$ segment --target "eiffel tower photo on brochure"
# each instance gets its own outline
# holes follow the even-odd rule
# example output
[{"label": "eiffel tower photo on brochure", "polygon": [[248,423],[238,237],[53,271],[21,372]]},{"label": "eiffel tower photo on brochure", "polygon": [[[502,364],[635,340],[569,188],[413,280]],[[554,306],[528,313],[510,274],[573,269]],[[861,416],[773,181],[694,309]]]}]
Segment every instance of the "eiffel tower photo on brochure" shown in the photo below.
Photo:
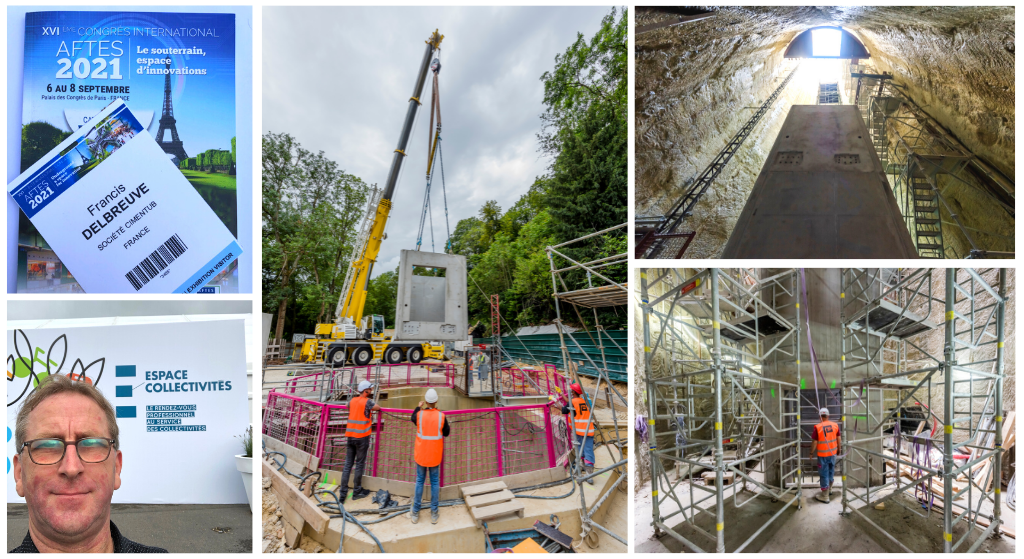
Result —
[{"label": "eiffel tower photo on brochure", "polygon": [[[233,258],[219,258],[219,266],[206,267],[184,292],[213,293],[251,292],[251,255],[245,254],[251,246],[251,119],[239,111],[251,112],[251,30],[246,29],[252,8],[192,8],[190,14],[173,8],[156,8],[152,11],[50,11],[38,8],[12,8],[9,12],[9,49],[24,48],[23,74],[16,68],[9,71],[10,91],[18,91],[18,77],[23,77],[20,100],[9,105],[8,139],[15,143],[15,127],[20,128],[20,147],[8,149],[8,261],[8,291],[20,293],[97,293],[96,282],[88,286],[84,276],[102,268],[114,271],[111,262],[128,267],[100,285],[103,292],[171,292],[182,286],[170,286],[165,267],[176,277],[189,265],[179,261],[173,267],[160,251],[173,234],[191,233],[190,252],[209,240],[192,231],[169,231],[161,240],[155,233],[134,247],[123,242],[137,234],[126,221],[136,215],[138,203],[120,215],[113,211],[140,183],[129,183],[119,166],[128,163],[142,171],[142,162],[115,154],[124,144],[103,135],[114,130],[93,120],[119,99],[143,133],[120,140],[152,144],[142,151],[157,162],[144,170],[160,170],[166,180],[184,188],[179,200],[189,220],[210,217],[218,232],[213,257],[223,249],[222,237],[235,244]],[[109,176],[113,184],[97,185],[96,210],[87,212],[86,204],[61,217],[40,208],[26,210],[28,192],[47,178],[60,195],[73,183],[91,191],[89,183]],[[39,163],[37,170],[45,174],[66,163],[78,178],[66,184],[56,177],[24,176]],[[103,221],[101,231],[87,232],[88,226],[76,222],[79,213],[85,222]],[[95,166],[106,171],[83,178]],[[62,243],[60,237],[77,240],[75,246]],[[82,192],[68,198],[92,200]],[[107,240],[118,250],[99,248]],[[164,221],[165,217],[154,214],[149,219]],[[66,139],[82,136],[66,147]],[[205,260],[187,275],[208,264]],[[146,284],[159,279],[160,287]],[[124,194],[115,187],[123,182]]]}]

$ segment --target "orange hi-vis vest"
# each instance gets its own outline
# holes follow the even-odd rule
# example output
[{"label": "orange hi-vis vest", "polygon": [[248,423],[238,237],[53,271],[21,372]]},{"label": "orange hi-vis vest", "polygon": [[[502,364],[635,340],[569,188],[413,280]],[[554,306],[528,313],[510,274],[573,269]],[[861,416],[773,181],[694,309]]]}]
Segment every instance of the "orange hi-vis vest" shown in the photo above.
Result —
[{"label": "orange hi-vis vest", "polygon": [[817,455],[820,457],[827,457],[836,455],[838,451],[838,441],[839,429],[837,424],[831,421],[825,421],[814,426],[815,432],[817,439]]},{"label": "orange hi-vis vest", "polygon": [[577,397],[572,400],[572,405],[574,409],[575,413],[574,419],[575,433],[581,436],[595,436],[593,420],[590,420],[591,411],[585,400],[581,397]]},{"label": "orange hi-vis vest", "polygon": [[367,397],[359,396],[354,398],[349,402],[348,415],[345,436],[349,438],[364,438],[370,436],[371,432],[371,419],[365,415],[366,404],[368,399]]},{"label": "orange hi-vis vest", "polygon": [[421,409],[417,416],[417,427],[414,451],[414,459],[417,464],[424,467],[436,467],[442,463],[444,442],[443,429],[445,418],[444,413],[436,409]]}]

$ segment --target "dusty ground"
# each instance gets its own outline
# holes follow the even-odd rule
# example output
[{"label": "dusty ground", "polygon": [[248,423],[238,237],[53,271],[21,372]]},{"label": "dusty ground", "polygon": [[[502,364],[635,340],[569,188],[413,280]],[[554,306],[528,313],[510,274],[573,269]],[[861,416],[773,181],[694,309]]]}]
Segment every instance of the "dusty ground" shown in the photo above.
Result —
[{"label": "dusty ground", "polygon": [[[787,45],[800,32],[817,25],[840,25],[857,35],[873,55],[868,61],[879,70],[894,72],[895,82],[906,87],[910,97],[970,149],[1013,181],[1015,166],[1014,8],[1010,7],[722,7],[713,18],[637,35],[635,57],[636,215],[663,215],[792,70],[793,62],[782,58]],[[815,61],[807,61],[716,180],[683,227],[698,233],[686,254],[690,258],[716,258],[721,252],[792,104],[814,104],[819,75]],[[953,189],[947,193],[967,226],[1011,236],[1013,219],[1002,210],[992,211],[986,198],[976,189]],[[652,24],[672,16],[665,9],[639,8],[636,14],[636,25]],[[988,238],[989,249],[994,249],[1001,239]]]},{"label": "dusty ground", "polygon": [[[803,489],[804,501],[802,510],[791,506],[743,551],[751,553],[866,553],[903,552],[898,547],[856,515],[842,516],[841,494],[834,495],[830,503],[825,504],[812,499],[815,489]],[[942,552],[942,516],[934,511],[930,517],[922,517],[902,507],[890,505],[883,511],[858,508],[873,522],[899,537],[913,552]],[[731,553],[786,504],[759,497],[748,503],[753,493],[740,493],[738,500],[743,506],[736,508],[730,492],[725,504],[725,550]],[[654,537],[650,483],[638,491],[635,501],[635,551],[650,553],[691,551],[671,536]],[[682,523],[677,515],[668,521],[675,531],[707,550],[714,550],[715,543]],[[980,552],[1015,553],[1015,539],[1005,536],[997,539],[989,539],[979,548]],[[713,534],[715,530],[715,516],[706,512],[698,517],[697,526]],[[1003,507],[1003,518],[1005,527],[1015,528],[1015,513]],[[964,533],[961,527],[954,527],[955,542]],[[681,484],[676,494],[685,499],[688,493]],[[922,512],[910,498],[905,503],[917,512]]]}]

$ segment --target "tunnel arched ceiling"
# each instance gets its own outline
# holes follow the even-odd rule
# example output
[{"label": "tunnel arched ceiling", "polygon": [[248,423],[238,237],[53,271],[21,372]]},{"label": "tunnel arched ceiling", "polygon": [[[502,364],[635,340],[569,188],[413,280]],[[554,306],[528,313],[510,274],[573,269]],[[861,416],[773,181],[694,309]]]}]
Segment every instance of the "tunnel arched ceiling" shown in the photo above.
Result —
[{"label": "tunnel arched ceiling", "polygon": [[[825,26],[818,26],[802,32],[790,43],[784,55],[786,59],[803,58],[828,58],[851,59],[865,59],[870,58],[870,54],[861,42],[848,31],[839,27]],[[839,54],[837,57],[831,57],[815,56],[813,49],[813,32],[819,29],[836,29],[840,31],[841,35]]]},{"label": "tunnel arched ceiling", "polygon": [[[879,72],[890,73],[906,94],[974,153],[1012,179],[1015,169],[1015,8],[1011,6],[840,6],[830,7],[796,6],[746,7],[716,7],[714,17],[635,35],[635,178],[637,215],[660,215],[667,211],[790,72],[794,61],[785,60],[785,50],[800,33],[819,26],[841,26],[855,36],[871,54],[870,64]],[[686,254],[692,258],[716,258],[728,238],[791,104],[813,104],[817,102],[791,87],[784,90],[775,108],[767,113],[694,210],[687,226],[699,232]],[[678,16],[656,8],[636,8],[636,26],[648,25]],[[1013,237],[1012,221],[978,225]],[[970,210],[971,200],[956,201],[954,210]]]}]

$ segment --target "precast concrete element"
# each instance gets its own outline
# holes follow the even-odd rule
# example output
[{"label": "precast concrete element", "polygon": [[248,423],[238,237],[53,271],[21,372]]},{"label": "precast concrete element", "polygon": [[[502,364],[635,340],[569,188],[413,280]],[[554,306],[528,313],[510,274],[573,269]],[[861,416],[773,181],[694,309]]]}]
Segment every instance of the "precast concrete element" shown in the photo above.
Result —
[{"label": "precast concrete element", "polygon": [[[466,340],[468,330],[468,313],[466,261],[465,256],[407,250],[402,250],[400,254],[399,279],[397,298],[395,340],[455,341]],[[414,266],[444,270],[444,277],[414,275]]]},{"label": "precast concrete element", "polygon": [[874,148],[871,137],[856,107],[829,105],[794,105],[790,110],[723,252],[722,258],[809,258],[828,259],[851,258],[916,258],[918,254]]}]

